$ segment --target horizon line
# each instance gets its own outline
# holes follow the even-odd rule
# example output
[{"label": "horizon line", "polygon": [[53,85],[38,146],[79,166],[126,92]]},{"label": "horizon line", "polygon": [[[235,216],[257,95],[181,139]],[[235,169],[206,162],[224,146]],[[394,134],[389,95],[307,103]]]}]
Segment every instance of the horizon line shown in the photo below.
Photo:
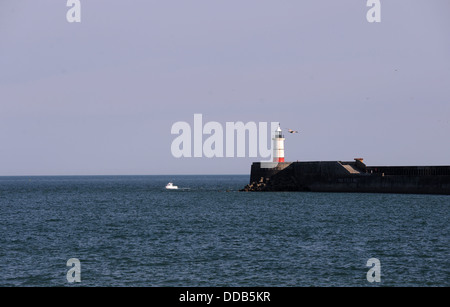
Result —
[{"label": "horizon line", "polygon": [[118,176],[233,176],[250,175],[249,173],[245,174],[240,173],[242,174],[88,174],[68,175],[64,174],[44,175],[40,175],[42,174],[36,175],[0,175],[0,178],[9,177],[91,177],[95,177]]}]

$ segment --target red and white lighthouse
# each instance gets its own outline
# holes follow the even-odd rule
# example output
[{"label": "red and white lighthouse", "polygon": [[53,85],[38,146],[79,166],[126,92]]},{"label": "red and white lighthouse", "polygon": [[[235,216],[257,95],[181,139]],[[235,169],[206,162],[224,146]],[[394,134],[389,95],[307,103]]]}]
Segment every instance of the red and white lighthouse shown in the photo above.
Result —
[{"label": "red and white lighthouse", "polygon": [[279,124],[278,127],[275,131],[274,137],[272,138],[273,142],[273,162],[285,162],[284,153],[284,143],[285,139]]}]

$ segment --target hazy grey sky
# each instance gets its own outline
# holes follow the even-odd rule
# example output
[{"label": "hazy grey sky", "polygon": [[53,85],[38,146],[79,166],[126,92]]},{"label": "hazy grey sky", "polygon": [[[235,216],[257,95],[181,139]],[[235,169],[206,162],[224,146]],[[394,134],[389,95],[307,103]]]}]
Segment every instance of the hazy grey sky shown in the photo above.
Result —
[{"label": "hazy grey sky", "polygon": [[175,136],[169,132],[176,121],[193,122],[194,112],[203,114],[204,121],[230,122],[243,121],[280,121],[283,127],[301,130],[300,134],[287,136],[286,144],[286,160],[349,160],[362,156],[368,165],[450,165],[450,0],[381,0],[381,23],[368,23],[366,19],[366,0],[213,0],[154,1],[144,0],[81,0],[82,23],[68,23],[66,19],[66,0],[1,0],[0,8],[0,175],[167,174],[247,174],[254,158],[172,158],[170,147]]}]

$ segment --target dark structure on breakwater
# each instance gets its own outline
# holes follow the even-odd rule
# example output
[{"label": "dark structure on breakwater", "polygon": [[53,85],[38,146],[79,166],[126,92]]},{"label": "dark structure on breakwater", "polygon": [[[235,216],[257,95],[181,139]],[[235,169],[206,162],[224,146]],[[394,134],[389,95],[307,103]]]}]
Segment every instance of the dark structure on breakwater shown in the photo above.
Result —
[{"label": "dark structure on breakwater", "polygon": [[450,166],[367,166],[363,163],[363,159],[355,159],[355,161],[348,162],[334,161],[306,162],[282,162],[271,165],[263,162],[253,163],[251,169],[250,184],[240,191],[302,191],[325,192],[355,192],[378,193],[404,193],[427,194],[439,194],[450,195]]}]

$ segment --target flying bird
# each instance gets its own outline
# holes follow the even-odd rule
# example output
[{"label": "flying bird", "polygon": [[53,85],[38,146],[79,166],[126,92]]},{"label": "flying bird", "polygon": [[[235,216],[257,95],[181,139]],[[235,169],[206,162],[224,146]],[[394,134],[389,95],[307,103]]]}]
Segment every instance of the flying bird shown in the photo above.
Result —
[{"label": "flying bird", "polygon": [[291,133],[298,133],[298,131],[295,131],[291,129],[288,129],[288,132]]}]

